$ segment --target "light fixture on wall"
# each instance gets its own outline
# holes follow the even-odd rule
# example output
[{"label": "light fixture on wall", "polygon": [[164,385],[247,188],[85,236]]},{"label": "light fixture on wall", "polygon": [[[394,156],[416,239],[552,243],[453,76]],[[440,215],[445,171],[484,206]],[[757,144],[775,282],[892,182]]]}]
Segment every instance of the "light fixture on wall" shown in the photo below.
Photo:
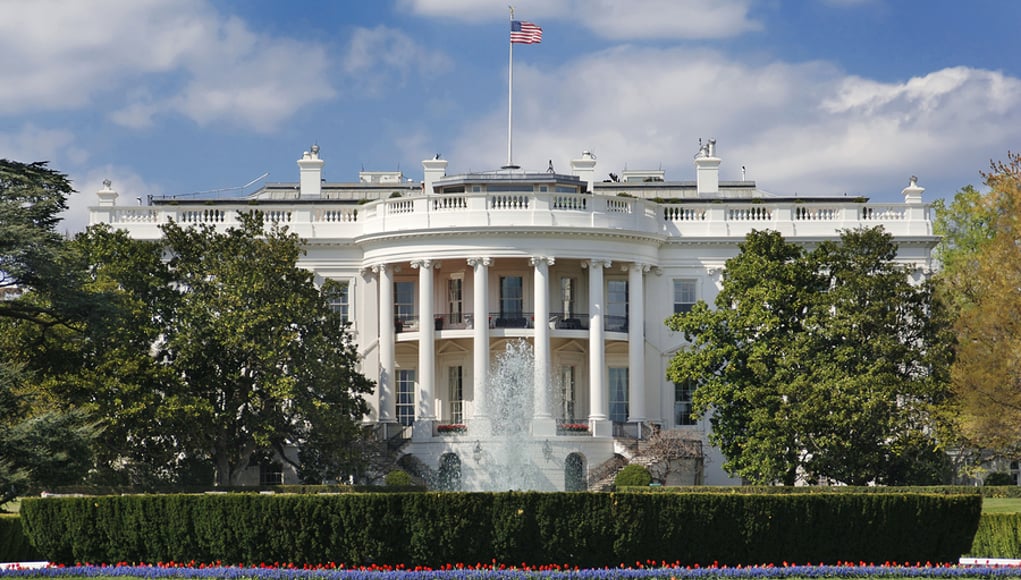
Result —
[{"label": "light fixture on wall", "polygon": [[482,448],[481,443],[477,440],[473,448],[473,457],[476,462],[480,462],[482,455]]}]

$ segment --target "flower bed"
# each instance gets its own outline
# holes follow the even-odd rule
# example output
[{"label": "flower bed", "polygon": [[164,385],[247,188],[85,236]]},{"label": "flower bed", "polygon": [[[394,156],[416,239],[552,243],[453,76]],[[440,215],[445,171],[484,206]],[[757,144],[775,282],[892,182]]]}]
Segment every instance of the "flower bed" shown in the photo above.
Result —
[{"label": "flower bed", "polygon": [[0,569],[0,578],[84,578],[95,577],[247,579],[262,580],[556,580],[693,580],[720,578],[750,579],[827,578],[1021,578],[1021,566],[988,566],[932,565],[928,563],[899,564],[894,562],[877,565],[865,563],[838,563],[834,565],[788,564],[732,567],[713,565],[703,567],[651,562],[600,569],[581,569],[558,565],[495,567],[490,564],[450,564],[438,569],[372,565],[356,567],[347,567],[333,563],[304,567],[281,563],[261,564],[248,567],[189,562],[182,563],[87,565]]},{"label": "flower bed", "polygon": [[467,432],[467,426],[464,424],[439,424],[436,428],[438,433],[443,434],[461,434]]}]

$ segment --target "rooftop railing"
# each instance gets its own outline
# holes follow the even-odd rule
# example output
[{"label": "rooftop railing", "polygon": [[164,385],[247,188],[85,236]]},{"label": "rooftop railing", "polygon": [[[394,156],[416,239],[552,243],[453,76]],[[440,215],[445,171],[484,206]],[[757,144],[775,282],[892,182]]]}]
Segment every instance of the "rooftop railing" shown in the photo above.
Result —
[{"label": "rooftop railing", "polygon": [[126,228],[139,237],[160,237],[158,226],[172,220],[184,224],[208,224],[223,228],[238,223],[237,214],[261,211],[268,219],[285,225],[304,238],[346,239],[368,235],[385,235],[420,230],[525,227],[565,229],[573,228],[623,230],[646,235],[687,238],[744,236],[753,229],[773,229],[792,236],[832,236],[839,230],[880,225],[897,236],[932,236],[930,206],[923,204],[872,204],[853,199],[828,201],[754,200],[696,200],[664,204],[638,198],[562,193],[498,193],[432,194],[382,200],[363,205],[347,205],[327,200],[317,203],[246,202],[178,202],[153,206],[91,207],[91,223],[107,223],[116,228]]}]

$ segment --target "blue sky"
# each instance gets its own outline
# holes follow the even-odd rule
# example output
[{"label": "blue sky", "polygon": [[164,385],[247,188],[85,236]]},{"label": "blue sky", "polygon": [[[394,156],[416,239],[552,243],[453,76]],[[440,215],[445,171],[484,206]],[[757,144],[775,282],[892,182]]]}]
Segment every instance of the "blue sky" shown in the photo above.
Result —
[{"label": "blue sky", "polygon": [[[0,157],[26,161],[44,160],[71,176],[77,189],[65,222],[67,231],[81,230],[102,180],[109,177],[124,199],[238,187],[269,171],[268,181],[297,181],[296,161],[312,143],[319,143],[328,181],[355,181],[359,170],[402,170],[407,178],[422,179],[421,161],[441,152],[451,173],[495,169],[506,162],[508,2],[489,0],[89,0],[0,0]],[[515,15],[544,27],[543,44],[514,46],[514,161],[527,169],[544,170],[550,160],[564,173],[584,149],[596,153],[598,177],[626,169],[665,169],[668,179],[692,179],[699,138],[717,138],[722,179],[739,179],[742,165],[763,190],[782,195],[865,195],[882,202],[898,202],[910,176],[917,175],[929,201],[981,181],[979,172],[1021,145],[1021,1],[994,0],[519,0]]]}]

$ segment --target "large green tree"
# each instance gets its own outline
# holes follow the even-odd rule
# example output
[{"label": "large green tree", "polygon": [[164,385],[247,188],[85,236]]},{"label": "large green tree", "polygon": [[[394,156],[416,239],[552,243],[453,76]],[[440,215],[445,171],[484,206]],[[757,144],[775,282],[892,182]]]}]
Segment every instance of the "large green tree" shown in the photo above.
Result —
[{"label": "large green tree", "polygon": [[845,231],[838,242],[826,242],[811,251],[785,241],[777,231],[752,232],[740,246],[739,254],[727,262],[721,290],[712,309],[702,301],[689,312],[676,315],[666,323],[692,343],[673,357],[668,372],[670,380],[696,382],[694,401],[697,413],[709,414],[713,427],[711,441],[722,449],[728,472],[757,483],[833,480],[847,484],[933,482],[942,477],[941,439],[948,392],[946,370],[949,363],[942,311],[927,285],[912,286],[907,272],[895,264],[896,247],[891,236],[880,229]]},{"label": "large green tree", "polygon": [[[38,333],[81,333],[87,319],[103,317],[105,310],[103,297],[91,294],[83,289],[83,271],[75,268],[69,259],[66,240],[56,231],[68,197],[74,192],[66,176],[49,168],[45,162],[25,163],[0,159],[0,317],[0,504],[30,485],[41,486],[69,482],[83,477],[90,464],[89,444],[95,433],[85,412],[73,407],[48,405],[37,396],[37,375],[17,360],[24,354],[10,339],[17,325],[29,325]],[[37,345],[29,344],[24,347],[31,351]]]},{"label": "large green tree", "polygon": [[275,225],[266,230],[260,213],[242,214],[239,226],[220,233],[209,227],[184,229],[173,223],[164,227],[169,269],[180,294],[175,310],[165,326],[159,356],[181,374],[183,390],[175,395],[172,405],[191,421],[186,446],[213,459],[218,484],[234,484],[257,452],[276,451],[286,458],[286,445],[307,445],[306,458],[315,458],[315,464],[300,465],[309,477],[336,475],[344,467],[343,447],[357,435],[357,421],[368,411],[363,395],[372,391],[372,383],[357,371],[358,355],[340,315],[329,308],[324,291],[315,286],[312,273],[296,265],[303,249],[300,238]]},{"label": "large green tree", "polygon": [[961,432],[974,447],[1011,459],[1021,459],[1021,318],[1018,314],[1021,310],[1021,155],[1009,152],[1006,162],[992,162],[990,171],[982,174],[988,191],[981,193],[970,187],[961,190],[949,204],[937,204],[937,229],[944,237],[938,252],[944,265],[937,278],[941,292],[956,305],[957,354],[952,373],[953,383],[961,404]]}]

